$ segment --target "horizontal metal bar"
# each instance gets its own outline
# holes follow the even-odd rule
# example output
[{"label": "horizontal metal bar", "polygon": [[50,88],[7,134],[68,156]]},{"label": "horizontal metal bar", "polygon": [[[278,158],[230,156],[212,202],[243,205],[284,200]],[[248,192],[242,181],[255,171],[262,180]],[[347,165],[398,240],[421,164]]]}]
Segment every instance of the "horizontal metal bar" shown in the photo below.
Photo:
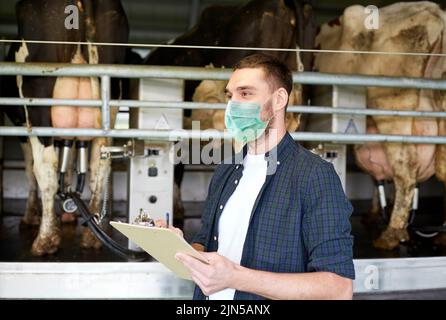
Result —
[{"label": "horizontal metal bar", "polygon": [[16,263],[1,262],[0,267],[0,299],[21,299],[25,298],[32,299],[163,299],[192,299],[194,287],[194,282],[179,278],[162,264],[157,262],[144,262],[136,263],[118,262],[106,263],[102,262],[86,263],[59,262],[49,263],[42,262]]},{"label": "horizontal metal bar", "polygon": [[293,80],[295,83],[319,85],[346,85],[357,86],[380,87],[412,88],[424,89],[445,90],[446,88],[446,80],[421,78],[397,77],[380,76],[358,75],[333,74],[313,72],[303,72],[301,73],[293,73]]},{"label": "horizontal metal bar", "polygon": [[[133,263],[129,262],[97,262],[93,263],[59,262],[1,262],[0,267],[0,299],[121,299],[192,299],[194,283],[177,277],[169,270],[158,262]],[[398,291],[410,291],[446,288],[446,257],[422,257],[418,258],[353,259],[356,277],[353,283],[353,290],[355,294],[368,293],[382,293]]]},{"label": "horizontal metal bar", "polygon": [[[329,114],[358,115],[390,116],[416,117],[435,118],[446,118],[446,112],[417,111],[399,110],[391,110],[369,109],[350,108],[317,106],[292,105],[287,107],[287,112],[300,113]],[[191,109],[207,109],[224,110],[227,105],[223,103],[208,103],[186,102],[145,101],[122,100],[111,100],[110,105],[113,106],[123,106],[132,108],[136,107],[141,108],[168,108]]]},{"label": "horizontal metal bar", "polygon": [[93,107],[98,107],[102,106],[102,100],[86,99],[85,100],[79,99],[63,99],[41,98],[0,98],[0,106],[17,106],[26,105],[27,107],[31,106],[70,106]]},{"label": "horizontal metal bar", "polygon": [[375,259],[354,259],[356,278],[354,282],[354,292],[359,293],[386,292],[412,290],[421,290],[442,288],[446,288],[446,257],[422,257],[418,258],[397,258]]},{"label": "horizontal metal bar", "polygon": [[189,67],[157,66],[127,65],[108,65],[102,64],[98,65],[80,64],[44,63],[24,63],[0,62],[0,75],[48,76],[65,76],[88,77],[108,76],[115,78],[156,78],[179,79],[200,80],[204,79],[221,80],[228,80],[232,71],[228,69],[217,69]]},{"label": "horizontal metal bar", "polygon": [[[294,105],[287,108],[287,112],[302,113],[325,114],[360,115],[385,116],[420,117],[429,118],[446,118],[446,112],[395,110],[366,109],[348,108],[337,108],[321,106],[312,106]],[[190,109],[204,109],[223,110],[227,107],[225,103],[208,103],[186,102],[147,101],[135,100],[110,100],[110,106],[115,107],[144,108],[167,108]],[[59,99],[29,98],[19,99],[21,98],[0,98],[0,106],[13,105],[41,106],[50,105],[63,105],[87,107],[98,107],[103,104],[100,100]]]},{"label": "horizontal metal bar", "polygon": [[446,118],[446,112],[430,111],[420,111],[398,110],[385,110],[368,108],[366,109],[353,108],[351,107],[347,108],[339,107],[311,106],[289,106],[287,109],[288,112],[301,113],[324,114],[331,114],[354,115],[384,116],[418,117],[427,118]]},{"label": "horizontal metal bar", "polygon": [[[90,65],[51,63],[24,63],[2,62],[0,65],[0,75],[50,76],[81,76],[85,77],[98,76],[108,76],[118,78],[163,78],[197,80],[209,79],[214,80],[228,80],[232,72],[231,69],[161,66],[119,65]],[[293,72],[293,81],[296,83],[326,85],[343,85],[385,87],[414,88],[427,89],[446,90],[446,81],[433,79],[419,78],[378,76],[360,75],[332,74],[313,72]]]},{"label": "horizontal metal bar", "polygon": [[[203,140],[216,139],[223,139],[228,140],[232,138],[228,132],[223,132],[212,129],[204,130],[154,130],[132,129],[120,130],[82,129],[73,129],[42,127],[34,127],[30,132],[24,127],[0,127],[0,136],[91,136],[96,137],[98,136],[124,138],[139,138],[149,140],[160,140],[175,141],[185,139],[199,139]],[[356,144],[366,142],[386,142],[409,143],[432,144],[446,144],[446,136],[409,136],[399,135],[363,134],[346,134],[315,132],[294,132],[290,133],[294,140],[301,141],[315,141],[339,143],[352,144]]]}]

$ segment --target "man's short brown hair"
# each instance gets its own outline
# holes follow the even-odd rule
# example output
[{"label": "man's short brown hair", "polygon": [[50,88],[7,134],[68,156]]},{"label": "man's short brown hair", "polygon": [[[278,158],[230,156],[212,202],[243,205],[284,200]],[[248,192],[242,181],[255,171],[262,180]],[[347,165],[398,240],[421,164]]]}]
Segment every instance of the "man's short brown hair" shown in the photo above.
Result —
[{"label": "man's short brown hair", "polygon": [[288,67],[283,63],[279,60],[271,55],[262,53],[257,53],[245,57],[241,60],[234,66],[234,70],[248,68],[262,68],[265,74],[265,79],[269,84],[272,91],[276,90],[283,87],[287,92],[289,97],[293,86],[292,73]]}]

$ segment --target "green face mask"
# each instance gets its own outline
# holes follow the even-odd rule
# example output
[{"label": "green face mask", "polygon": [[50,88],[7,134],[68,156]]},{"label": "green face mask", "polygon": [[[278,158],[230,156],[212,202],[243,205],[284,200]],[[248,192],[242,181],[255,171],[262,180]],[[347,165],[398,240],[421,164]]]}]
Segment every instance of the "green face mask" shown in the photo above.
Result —
[{"label": "green face mask", "polygon": [[259,103],[229,101],[225,113],[225,126],[237,141],[246,142],[250,142],[255,140],[263,134],[270,120],[266,121],[260,120],[261,106]]}]

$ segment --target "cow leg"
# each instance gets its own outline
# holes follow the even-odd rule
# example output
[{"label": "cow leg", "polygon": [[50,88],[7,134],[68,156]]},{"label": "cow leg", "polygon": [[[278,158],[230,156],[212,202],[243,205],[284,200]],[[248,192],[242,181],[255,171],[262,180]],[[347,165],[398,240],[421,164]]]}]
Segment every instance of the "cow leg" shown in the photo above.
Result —
[{"label": "cow leg", "polygon": [[414,164],[416,163],[416,151],[414,145],[405,145],[394,143],[385,146],[388,159],[393,169],[394,174],[395,196],[394,204],[389,224],[387,228],[378,239],[374,241],[374,246],[378,248],[391,250],[399,246],[400,242],[409,240],[409,235],[407,231],[407,226],[413,197],[416,181],[416,175],[417,171]]},{"label": "cow leg", "polygon": [[60,235],[60,231],[58,227],[54,209],[55,197],[58,187],[57,171],[58,159],[53,145],[46,147],[39,141],[37,137],[30,137],[31,147],[33,156],[34,164],[33,168],[36,179],[41,192],[42,206],[42,219],[38,235],[32,246],[31,253],[37,256],[41,256],[45,254],[51,254],[57,251],[61,239]]},{"label": "cow leg", "polygon": [[38,201],[38,187],[36,179],[33,172],[33,158],[32,153],[31,146],[29,142],[21,143],[21,145],[24,154],[25,166],[25,171],[28,182],[29,187],[29,191],[26,206],[25,215],[20,222],[26,225],[40,225],[40,220],[41,206]]},{"label": "cow leg", "polygon": [[[111,145],[111,139],[102,137],[100,138],[96,138],[92,140],[92,144],[90,164],[90,183],[91,197],[89,205],[89,209],[92,214],[100,214],[101,206],[100,208],[106,177],[110,174],[111,166],[111,159],[100,159],[100,147]],[[82,235],[81,244],[82,248],[95,248],[97,249],[101,247],[101,243],[91,231],[89,228],[85,228]]]}]

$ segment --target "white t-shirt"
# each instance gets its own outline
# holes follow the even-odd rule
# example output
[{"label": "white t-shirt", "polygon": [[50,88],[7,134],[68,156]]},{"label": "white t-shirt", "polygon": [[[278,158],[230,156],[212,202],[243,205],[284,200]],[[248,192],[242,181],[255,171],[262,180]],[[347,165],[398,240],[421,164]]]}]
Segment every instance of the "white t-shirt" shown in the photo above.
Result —
[{"label": "white t-shirt", "polygon": [[[254,155],[248,153],[244,159],[243,166],[244,164],[243,174],[234,192],[228,200],[224,208],[219,221],[219,226],[218,253],[237,264],[240,264],[244,244],[248,228],[252,210],[257,197],[266,179],[267,167],[267,163],[265,160],[265,154]],[[236,290],[227,288],[209,296],[209,300],[232,300]]]}]

